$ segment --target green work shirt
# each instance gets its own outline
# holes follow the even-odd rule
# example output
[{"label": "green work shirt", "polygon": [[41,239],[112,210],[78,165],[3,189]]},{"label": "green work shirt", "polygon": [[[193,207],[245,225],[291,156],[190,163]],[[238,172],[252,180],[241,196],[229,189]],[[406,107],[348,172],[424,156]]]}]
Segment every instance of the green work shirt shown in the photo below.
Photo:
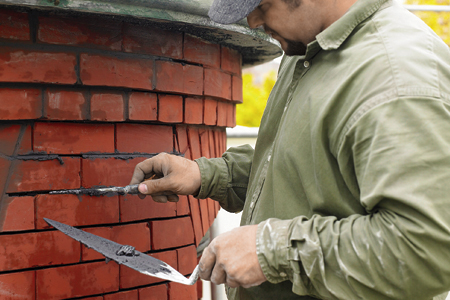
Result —
[{"label": "green work shirt", "polygon": [[228,289],[228,297],[235,300],[292,299],[376,299],[428,300],[450,289],[450,52],[448,46],[420,20],[400,5],[387,0],[358,0],[347,13],[320,34],[308,46],[305,56],[283,57],[277,81],[268,101],[262,120],[255,151],[249,145],[230,149],[220,158],[198,159],[202,180],[199,198],[210,197],[219,201],[223,208],[232,212],[243,211],[241,225],[258,224],[256,245],[259,262],[268,281],[257,287]]}]

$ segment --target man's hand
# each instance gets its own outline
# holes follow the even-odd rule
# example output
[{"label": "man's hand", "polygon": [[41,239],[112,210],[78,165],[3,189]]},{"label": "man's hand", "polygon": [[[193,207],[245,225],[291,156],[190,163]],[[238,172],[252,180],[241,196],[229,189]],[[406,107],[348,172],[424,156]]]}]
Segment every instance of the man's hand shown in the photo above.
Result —
[{"label": "man's hand", "polygon": [[257,258],[256,247],[256,237],[257,225],[250,225],[237,228],[229,232],[222,234],[215,238],[205,250],[199,263],[200,277],[205,280],[209,280],[216,284],[226,283],[230,287],[235,287],[242,286],[246,288],[259,285],[267,280],[263,273]]},{"label": "man's hand", "polygon": [[[143,198],[147,195],[151,195],[155,202],[165,202],[169,201],[174,202],[178,201],[178,195],[190,195],[198,193],[201,183],[201,177],[199,168],[196,162],[185,158],[165,153],[161,153],[136,165],[134,173],[130,184],[139,184],[139,191],[142,195],[138,196]],[[143,181],[146,179],[151,179],[155,174],[157,179]]]}]

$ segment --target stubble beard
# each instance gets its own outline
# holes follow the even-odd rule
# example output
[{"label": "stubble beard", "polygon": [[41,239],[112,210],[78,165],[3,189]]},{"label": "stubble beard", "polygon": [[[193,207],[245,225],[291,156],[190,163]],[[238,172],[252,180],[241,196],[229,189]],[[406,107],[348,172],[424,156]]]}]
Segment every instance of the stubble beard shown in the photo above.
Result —
[{"label": "stubble beard", "polygon": [[307,47],[301,42],[294,41],[290,40],[285,40],[287,44],[287,48],[284,51],[287,56],[305,55]]},{"label": "stubble beard", "polygon": [[[300,55],[304,55],[306,52],[306,47],[302,42],[290,40],[284,38],[275,31],[268,27],[264,25],[264,30],[267,34],[276,39],[274,36],[277,36],[281,38],[285,41],[287,45],[286,49],[283,49],[286,55],[291,56]],[[282,43],[278,40],[280,44]]]}]

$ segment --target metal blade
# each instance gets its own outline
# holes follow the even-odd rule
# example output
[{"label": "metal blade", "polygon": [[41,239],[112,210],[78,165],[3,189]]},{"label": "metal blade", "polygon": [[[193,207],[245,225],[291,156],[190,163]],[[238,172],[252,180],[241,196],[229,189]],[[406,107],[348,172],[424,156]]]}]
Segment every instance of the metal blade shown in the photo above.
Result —
[{"label": "metal blade", "polygon": [[187,285],[192,285],[197,281],[198,275],[198,265],[195,269],[189,279],[164,262],[141,252],[134,250],[134,255],[117,255],[118,251],[122,249],[123,245],[117,243],[112,241],[56,221],[45,218],[44,219],[47,223],[65,234],[102,254],[108,259],[113,260],[120,264],[122,264],[142,273],[151,276]]},{"label": "metal blade", "polygon": [[122,195],[127,194],[137,194],[139,193],[138,188],[138,184],[134,184],[136,185],[130,185],[123,187],[117,187],[95,188],[86,188],[74,189],[55,191],[50,191],[49,194],[77,194],[75,195],[86,194],[92,196],[101,196],[111,194],[118,194]]}]

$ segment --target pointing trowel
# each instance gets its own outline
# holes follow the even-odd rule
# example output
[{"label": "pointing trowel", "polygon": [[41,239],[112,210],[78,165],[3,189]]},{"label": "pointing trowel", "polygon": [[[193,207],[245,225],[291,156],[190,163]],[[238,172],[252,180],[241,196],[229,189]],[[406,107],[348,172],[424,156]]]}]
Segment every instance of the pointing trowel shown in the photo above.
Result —
[{"label": "pointing trowel", "polygon": [[78,195],[83,194],[87,194],[91,196],[99,196],[111,194],[118,194],[122,195],[127,194],[139,194],[138,188],[139,184],[133,184],[135,185],[130,185],[123,187],[116,187],[94,188],[87,188],[73,189],[54,191],[50,191],[49,194],[74,194]]},{"label": "pointing trowel", "polygon": [[198,266],[194,269],[190,277],[187,278],[166,263],[141,252],[137,251],[134,247],[126,245],[122,245],[112,241],[84,231],[62,223],[45,218],[44,219],[47,223],[65,234],[100,253],[105,256],[107,262],[113,260],[128,267],[147,275],[187,285],[192,285],[198,280]]},{"label": "pointing trowel", "polygon": [[[139,184],[135,184],[133,185],[129,185],[122,187],[113,186],[113,187],[86,188],[72,189],[54,191],[50,191],[49,194],[74,194],[78,195],[85,194],[92,196],[100,196],[112,194],[118,194],[122,195],[129,194],[135,195],[140,193],[138,189]],[[144,182],[148,180],[158,179],[162,177],[160,177],[155,174],[153,176],[145,180]]]}]

